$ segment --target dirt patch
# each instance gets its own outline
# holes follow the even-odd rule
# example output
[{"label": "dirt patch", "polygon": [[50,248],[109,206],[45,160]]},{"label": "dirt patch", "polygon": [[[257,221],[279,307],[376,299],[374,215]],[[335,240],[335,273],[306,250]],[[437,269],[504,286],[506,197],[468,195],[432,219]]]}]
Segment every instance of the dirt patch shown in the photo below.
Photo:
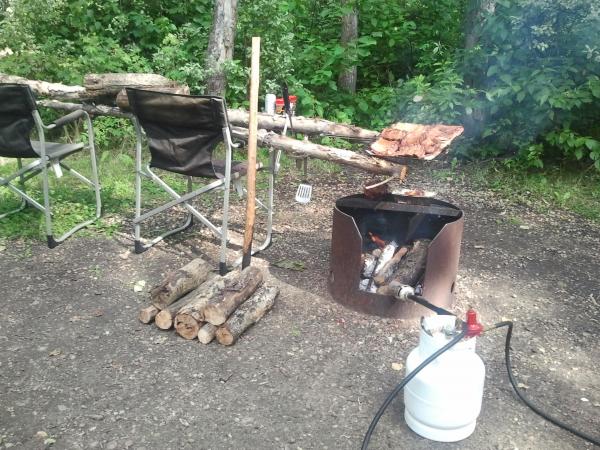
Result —
[{"label": "dirt patch", "polygon": [[[60,449],[179,449],[183,448],[314,449],[357,449],[375,411],[404,373],[392,369],[392,363],[402,363],[417,341],[416,321],[382,319],[353,312],[334,303],[326,290],[333,200],[357,192],[362,175],[347,171],[313,180],[313,202],[303,206],[292,201],[299,178],[290,175],[278,183],[274,243],[260,258],[270,264],[285,259],[303,262],[304,270],[294,271],[271,266],[270,282],[282,288],[274,310],[231,348],[184,341],[173,334],[138,323],[135,315],[147,296],[133,292],[134,282],[145,279],[148,288],[168,270],[179,267],[196,254],[217,258],[218,243],[199,226],[141,255],[126,254],[133,245],[129,239],[74,238],[52,251],[37,243],[10,242],[0,255],[0,278],[4,293],[0,319],[0,441],[4,447],[37,449],[51,444]],[[438,197],[458,204],[466,213],[456,311],[462,313],[472,304],[487,324],[509,317],[517,322],[513,341],[515,373],[535,403],[580,429],[595,434],[599,428],[600,382],[595,365],[600,358],[597,339],[600,330],[599,227],[561,212],[541,216],[486,192],[473,192],[468,185],[436,179],[425,171],[412,175],[410,185],[438,191]],[[372,448],[451,449],[586,449],[586,443],[542,420],[516,399],[507,380],[502,355],[504,335],[497,332],[481,337],[477,348],[487,367],[483,409],[474,434],[462,443],[440,444],[423,439],[409,431],[402,418],[402,398],[398,398],[384,415],[373,437]],[[241,230],[243,205],[237,203],[233,226]]]}]

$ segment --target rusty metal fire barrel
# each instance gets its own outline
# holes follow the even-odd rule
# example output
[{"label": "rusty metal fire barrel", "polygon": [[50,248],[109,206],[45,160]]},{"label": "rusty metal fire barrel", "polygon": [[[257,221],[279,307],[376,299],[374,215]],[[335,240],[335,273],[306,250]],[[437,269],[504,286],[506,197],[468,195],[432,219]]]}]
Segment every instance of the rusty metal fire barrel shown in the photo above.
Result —
[{"label": "rusty metal fire barrel", "polygon": [[427,310],[411,302],[401,302],[391,296],[368,292],[359,289],[362,267],[362,254],[370,244],[368,236],[372,233],[387,241],[394,240],[401,245],[417,239],[430,239],[424,271],[418,285],[422,286],[422,295],[434,304],[447,309],[452,307],[454,302],[454,288],[458,267],[464,222],[463,213],[457,206],[437,199],[422,197],[411,197],[389,194],[374,200],[359,194],[338,199],[334,208],[331,247],[329,289],[335,301],[357,311],[385,317],[412,318],[427,314]]}]

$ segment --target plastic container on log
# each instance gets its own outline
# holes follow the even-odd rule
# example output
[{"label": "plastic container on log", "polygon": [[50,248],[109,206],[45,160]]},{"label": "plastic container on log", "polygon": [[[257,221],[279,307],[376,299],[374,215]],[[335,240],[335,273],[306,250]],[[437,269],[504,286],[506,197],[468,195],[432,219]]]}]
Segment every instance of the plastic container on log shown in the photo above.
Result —
[{"label": "plastic container on log", "polygon": [[[485,375],[485,368],[481,359],[475,352],[476,337],[463,340],[441,355],[428,365],[411,380],[404,389],[405,419],[409,427],[418,434],[428,439],[444,442],[454,442],[467,438],[474,431],[481,408]],[[406,364],[406,374],[410,373],[429,356],[449,342],[455,329],[455,316],[430,316],[422,319],[419,345],[409,354]]]}]

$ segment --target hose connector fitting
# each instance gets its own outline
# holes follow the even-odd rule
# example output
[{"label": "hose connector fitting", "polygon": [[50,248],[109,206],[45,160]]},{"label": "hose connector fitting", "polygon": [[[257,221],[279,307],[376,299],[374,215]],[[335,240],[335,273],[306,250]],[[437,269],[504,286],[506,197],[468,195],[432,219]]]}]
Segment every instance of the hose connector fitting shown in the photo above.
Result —
[{"label": "hose connector fitting", "polygon": [[396,294],[395,297],[400,300],[406,301],[409,300],[409,296],[415,294],[415,290],[412,286],[408,285],[401,285],[398,289]]}]

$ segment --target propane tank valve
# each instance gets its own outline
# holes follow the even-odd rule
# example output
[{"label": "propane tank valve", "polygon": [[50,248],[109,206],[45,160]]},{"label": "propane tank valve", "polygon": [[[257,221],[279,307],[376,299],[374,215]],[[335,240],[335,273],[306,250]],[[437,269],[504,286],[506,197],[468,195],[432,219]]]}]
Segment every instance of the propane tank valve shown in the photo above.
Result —
[{"label": "propane tank valve", "polygon": [[466,314],[467,318],[466,322],[467,330],[467,337],[474,337],[478,336],[482,334],[484,330],[484,328],[482,324],[478,322],[477,318],[477,314],[474,309],[470,308]]}]

